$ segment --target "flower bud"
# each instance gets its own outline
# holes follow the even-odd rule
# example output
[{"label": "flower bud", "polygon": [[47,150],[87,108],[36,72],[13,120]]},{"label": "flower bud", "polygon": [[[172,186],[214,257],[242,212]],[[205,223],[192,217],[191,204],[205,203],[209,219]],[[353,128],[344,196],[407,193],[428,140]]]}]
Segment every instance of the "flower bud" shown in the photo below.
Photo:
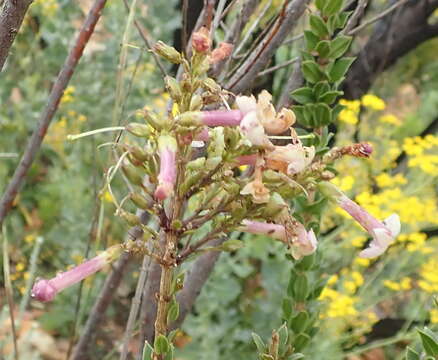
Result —
[{"label": "flower bud", "polygon": [[141,111],[146,123],[153,127],[154,129],[158,131],[162,130],[165,125],[165,121],[159,118],[156,114],[149,110],[145,107]]},{"label": "flower bud", "polygon": [[140,137],[149,137],[151,133],[151,130],[147,125],[133,122],[126,125],[125,129],[130,133],[135,136]]},{"label": "flower bud", "polygon": [[141,163],[146,161],[149,160],[150,156],[146,151],[139,146],[134,145],[129,147],[129,154],[133,156],[135,160],[139,161]]},{"label": "flower bud", "polygon": [[143,209],[145,210],[150,208],[152,203],[152,199],[150,197],[146,197],[138,193],[135,193],[133,192],[129,194],[130,199],[138,208]]},{"label": "flower bud", "polygon": [[137,170],[137,169],[128,163],[124,163],[122,166],[122,170],[128,180],[134,185],[138,185],[138,186],[142,185],[142,177]]},{"label": "flower bud", "polygon": [[180,84],[178,83],[176,79],[170,76],[165,76],[165,81],[166,87],[171,97],[174,101],[178,102],[180,101],[182,97],[182,93]]},{"label": "flower bud", "polygon": [[206,53],[210,50],[211,44],[210,34],[208,29],[207,28],[203,26],[197,31],[192,34],[192,46],[195,51],[199,53]]},{"label": "flower bud", "polygon": [[173,47],[168,45],[161,41],[158,41],[154,46],[153,50],[160,56],[173,63],[174,63],[178,64],[182,62],[182,55]]},{"label": "flower bud", "polygon": [[197,95],[192,96],[189,107],[190,111],[200,111],[203,105],[202,98],[201,96],[196,94]]},{"label": "flower bud", "polygon": [[134,226],[142,224],[141,223],[140,219],[137,215],[124,211],[125,210],[120,210],[119,212],[118,210],[118,215],[124,219],[130,226]]},{"label": "flower bud", "polygon": [[233,49],[233,45],[229,43],[223,42],[219,43],[219,47],[213,50],[210,57],[210,63],[215,64],[222,61],[227,58],[231,55]]},{"label": "flower bud", "polygon": [[219,93],[221,92],[221,88],[219,84],[218,84],[211,78],[207,78],[202,81],[202,87],[206,90],[211,92],[212,93]]},{"label": "flower bud", "polygon": [[202,112],[198,111],[189,111],[181,114],[176,117],[175,120],[178,123],[184,126],[197,126],[202,125],[202,119],[203,117]]}]

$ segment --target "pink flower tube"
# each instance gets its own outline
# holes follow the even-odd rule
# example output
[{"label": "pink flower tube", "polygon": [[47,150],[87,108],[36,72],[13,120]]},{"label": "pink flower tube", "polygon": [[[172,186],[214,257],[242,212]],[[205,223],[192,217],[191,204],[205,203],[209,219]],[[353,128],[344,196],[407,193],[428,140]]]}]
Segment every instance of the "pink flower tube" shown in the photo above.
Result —
[{"label": "pink flower tube", "polygon": [[379,256],[384,253],[391,243],[393,242],[400,232],[400,220],[398,214],[392,214],[382,222],[378,220],[355,202],[347,197],[341,190],[331,183],[327,182],[321,182],[320,187],[321,191],[336,201],[342,209],[346,211],[351,216],[371,235],[373,239],[367,248],[358,255],[363,258],[373,258]]},{"label": "pink flower tube", "polygon": [[360,224],[373,238],[368,248],[362,251],[358,256],[365,258],[373,258],[383,254],[398,235],[400,231],[400,222],[398,214],[393,214],[382,222],[378,220],[356,203],[344,194],[337,198],[338,204]]},{"label": "pink flower tube", "polygon": [[155,192],[155,198],[159,200],[163,200],[167,198],[173,194],[177,173],[176,158],[177,144],[176,139],[169,135],[161,135],[158,140],[158,149],[160,160],[160,171],[158,177],[159,182]]},{"label": "pink flower tube", "polygon": [[238,126],[243,118],[244,114],[239,110],[214,110],[210,111],[205,111],[201,112],[201,119],[203,124],[207,126],[213,127],[220,126]]},{"label": "pink flower tube", "polygon": [[239,228],[242,231],[260,235],[266,235],[284,242],[286,241],[286,234],[285,227],[282,225],[262,222],[250,220],[243,220],[242,222],[243,226]]},{"label": "pink flower tube", "polygon": [[95,273],[120,256],[121,250],[121,246],[116,244],[97,256],[79,265],[66,272],[60,273],[55,277],[49,280],[43,279],[40,280],[35,283],[32,289],[31,296],[35,299],[42,302],[48,302],[53,300],[57,293],[81,281],[87,277]]}]

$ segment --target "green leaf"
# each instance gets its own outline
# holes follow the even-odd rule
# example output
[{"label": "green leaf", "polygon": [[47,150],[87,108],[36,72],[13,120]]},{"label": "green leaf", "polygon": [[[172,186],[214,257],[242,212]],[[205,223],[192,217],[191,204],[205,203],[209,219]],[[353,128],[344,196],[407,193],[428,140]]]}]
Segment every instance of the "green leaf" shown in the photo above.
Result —
[{"label": "green leaf", "polygon": [[331,121],[331,110],[329,106],[327,104],[323,103],[316,104],[314,115],[315,119],[315,120],[319,126],[328,125]]},{"label": "green leaf", "polygon": [[351,57],[346,57],[340,59],[335,62],[330,70],[328,75],[331,82],[335,82],[338,81],[345,75],[349,68],[352,64],[354,62],[355,58]]},{"label": "green leaf", "polygon": [[165,354],[164,360],[173,360],[174,358],[174,347],[171,343],[170,346],[169,350],[166,355]]},{"label": "green leaf", "polygon": [[292,320],[290,326],[295,333],[298,333],[303,332],[307,325],[308,324],[309,316],[307,312],[303,311],[296,315]]},{"label": "green leaf", "polygon": [[294,303],[292,299],[288,297],[287,297],[283,299],[282,304],[283,317],[287,322],[290,319],[293,313],[293,307]]},{"label": "green leaf", "polygon": [[304,104],[308,103],[312,103],[316,100],[315,99],[313,95],[313,91],[312,88],[308,87],[303,87],[298,89],[297,89],[292,92],[291,95],[292,98],[299,103]]},{"label": "green leaf", "polygon": [[305,300],[308,294],[308,280],[306,274],[297,274],[297,275],[294,281],[293,288],[294,298],[299,302],[301,302]]},{"label": "green leaf", "polygon": [[412,349],[413,348],[407,347],[406,351],[405,360],[420,360],[420,358],[419,354]]},{"label": "green leaf", "polygon": [[337,98],[339,96],[343,95],[343,91],[330,91],[325,93],[317,99],[320,101],[329,105],[333,104]]},{"label": "green leaf", "polygon": [[302,61],[314,61],[314,56],[309,52],[302,50],[301,49],[301,53]]},{"label": "green leaf", "polygon": [[287,344],[288,338],[289,337],[287,325],[286,323],[282,323],[284,324],[277,330],[279,337],[279,351],[281,355],[284,351]]},{"label": "green leaf", "polygon": [[319,38],[319,37],[309,30],[305,30],[304,33],[304,37],[306,41],[307,50],[309,51],[313,51],[315,48],[320,39]]},{"label": "green leaf", "polygon": [[323,38],[329,35],[329,32],[327,27],[325,23],[320,16],[313,14],[311,14],[309,18],[309,23],[312,30],[319,38]]},{"label": "green leaf", "polygon": [[423,329],[417,329],[417,330],[420,335],[423,346],[426,353],[428,355],[434,356],[438,356],[438,339],[436,335],[429,329],[426,327]]},{"label": "green leaf", "polygon": [[313,89],[314,95],[317,99],[323,94],[324,94],[330,90],[330,87],[327,81],[321,81],[314,85]]},{"label": "green leaf", "polygon": [[244,247],[244,242],[240,240],[235,239],[231,239],[226,241],[219,247],[221,250],[229,252],[236,251]]},{"label": "green leaf", "polygon": [[179,306],[178,302],[174,299],[171,304],[168,311],[167,320],[168,323],[171,323],[177,320],[179,316]]},{"label": "green leaf", "polygon": [[310,337],[306,334],[304,333],[300,333],[296,338],[294,344],[294,346],[295,350],[299,351],[303,349],[310,341]]},{"label": "green leaf", "polygon": [[154,350],[157,355],[165,354],[169,351],[170,345],[167,338],[164,335],[160,334],[159,336],[155,338],[154,345]]},{"label": "green leaf", "polygon": [[341,10],[343,6],[343,0],[327,0],[326,3],[326,4],[323,10],[323,14],[326,16],[328,16],[336,14],[341,11]]},{"label": "green leaf", "polygon": [[315,6],[316,6],[318,10],[322,11],[324,8],[326,1],[327,0],[316,0],[315,2]]},{"label": "green leaf", "polygon": [[315,83],[323,79],[324,78],[324,74],[318,65],[315,61],[308,60],[302,62],[302,69],[303,75],[306,80],[311,83]]},{"label": "green leaf", "polygon": [[153,349],[150,344],[146,341],[144,345],[143,350],[142,360],[151,360],[152,358],[153,353]]},{"label": "green leaf", "polygon": [[346,36],[339,36],[335,38],[335,39],[331,41],[330,48],[330,52],[328,57],[331,58],[336,59],[342,56],[348,49],[352,41],[352,37]]},{"label": "green leaf", "polygon": [[348,19],[353,12],[351,11],[349,12],[343,12],[337,15],[336,14],[335,28],[339,28],[340,29],[345,27],[348,20]]},{"label": "green leaf", "polygon": [[255,344],[259,353],[263,353],[266,349],[266,346],[263,341],[259,335],[253,332],[251,333],[252,337]]},{"label": "green leaf", "polygon": [[323,58],[327,58],[331,52],[330,43],[331,42],[327,40],[323,40],[317,43],[315,50],[318,52],[319,57]]},{"label": "green leaf", "polygon": [[296,265],[295,263],[295,268],[304,271],[309,270],[313,266],[315,259],[315,254],[311,254],[302,258]]},{"label": "green leaf", "polygon": [[303,359],[305,356],[303,354],[299,353],[297,353],[293,354],[290,358],[289,356],[289,360],[296,360]]}]

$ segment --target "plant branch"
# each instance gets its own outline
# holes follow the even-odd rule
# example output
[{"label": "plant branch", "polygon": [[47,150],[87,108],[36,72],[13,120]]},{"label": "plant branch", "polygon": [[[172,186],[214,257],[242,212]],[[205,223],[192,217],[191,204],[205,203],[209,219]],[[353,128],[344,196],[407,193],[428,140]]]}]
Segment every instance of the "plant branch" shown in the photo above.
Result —
[{"label": "plant branch", "polygon": [[268,62],[289,33],[293,30],[294,26],[299,18],[301,17],[310,1],[308,0],[296,0],[285,3],[276,21],[263,39],[251,53],[224,87],[236,93],[242,92],[250,87],[257,75]]},{"label": "plant branch", "polygon": [[[204,254],[203,254],[196,260],[185,278],[183,289],[177,294],[177,301],[179,304],[180,311],[178,319],[173,324],[172,322],[170,331],[180,327],[184,320],[191,310],[196,300],[214,268],[215,264],[221,254],[221,251],[210,251]],[[220,246],[226,239],[226,237],[222,237],[215,240],[210,244],[213,246]]]},{"label": "plant branch", "polygon": [[359,0],[357,5],[356,8],[348,21],[346,26],[345,27],[341,32],[343,34],[349,34],[352,29],[359,23],[364,13],[368,3],[368,0]]},{"label": "plant branch", "polygon": [[19,163],[10,182],[7,187],[0,201],[0,225],[1,225],[12,205],[14,199],[19,191],[20,187],[24,181],[27,173],[35,158],[41,145],[51,121],[55,114],[64,91],[70,80],[88,42],[101,15],[102,10],[106,3],[106,0],[96,0],[89,12],[85,21],[77,37],[73,47],[70,51],[56,80],[52,89],[45,108],[40,118],[39,122],[30,139]]},{"label": "plant branch", "polygon": [[20,28],[28,8],[33,0],[5,0],[3,4],[2,11],[0,15],[0,73],[9,54],[9,51]]}]

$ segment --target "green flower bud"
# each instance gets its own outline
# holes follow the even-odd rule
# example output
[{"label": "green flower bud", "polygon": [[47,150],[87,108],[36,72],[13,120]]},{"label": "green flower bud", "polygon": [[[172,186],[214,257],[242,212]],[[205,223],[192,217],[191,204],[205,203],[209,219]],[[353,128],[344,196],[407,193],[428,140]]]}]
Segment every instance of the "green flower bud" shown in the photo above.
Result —
[{"label": "green flower bud", "polygon": [[153,50],[160,56],[173,63],[179,64],[181,63],[183,58],[181,54],[173,47],[168,45],[161,41],[158,41],[154,46]]},{"label": "green flower bud", "polygon": [[129,152],[131,156],[135,158],[134,159],[142,163],[148,160],[149,160],[150,156],[146,151],[139,146],[134,145],[129,147]]},{"label": "green flower bud", "polygon": [[190,170],[200,170],[204,168],[206,159],[204,158],[206,157],[201,157],[187,163],[187,169]]},{"label": "green flower bud", "polygon": [[152,203],[152,199],[148,196],[149,197],[146,197],[138,193],[135,193],[133,192],[129,194],[130,199],[138,208],[143,209],[145,210],[150,208]]},{"label": "green flower bud", "polygon": [[218,84],[211,78],[207,78],[202,81],[202,87],[206,90],[211,92],[212,93],[219,93],[221,92],[221,88],[219,84]]},{"label": "green flower bud", "polygon": [[193,95],[191,99],[189,109],[190,107],[190,111],[197,111],[201,110],[202,106],[203,106],[202,97],[199,95]]},{"label": "green flower bud", "polygon": [[142,181],[143,179],[139,172],[138,172],[136,168],[129,164],[123,164],[122,166],[122,170],[128,180],[134,185],[142,185]]},{"label": "green flower bud", "polygon": [[120,211],[119,212],[119,216],[123,218],[130,226],[133,226],[140,225],[140,218],[134,214],[122,210]]},{"label": "green flower bud", "polygon": [[135,136],[140,137],[149,137],[151,133],[151,131],[150,127],[144,124],[136,123],[130,123],[126,125],[125,129],[130,133]]},{"label": "green flower bud", "polygon": [[198,111],[188,111],[190,112],[185,112],[175,118],[176,122],[184,126],[198,126],[202,125],[202,112]]},{"label": "green flower bud", "polygon": [[156,114],[149,110],[145,108],[142,110],[142,114],[146,123],[151,126],[156,130],[158,131],[162,130],[165,126],[166,125],[166,121],[164,119],[160,119]]},{"label": "green flower bud", "polygon": [[180,84],[178,83],[176,79],[170,76],[166,76],[165,79],[166,87],[171,97],[175,102],[179,102],[180,101],[182,97],[182,93]]}]

